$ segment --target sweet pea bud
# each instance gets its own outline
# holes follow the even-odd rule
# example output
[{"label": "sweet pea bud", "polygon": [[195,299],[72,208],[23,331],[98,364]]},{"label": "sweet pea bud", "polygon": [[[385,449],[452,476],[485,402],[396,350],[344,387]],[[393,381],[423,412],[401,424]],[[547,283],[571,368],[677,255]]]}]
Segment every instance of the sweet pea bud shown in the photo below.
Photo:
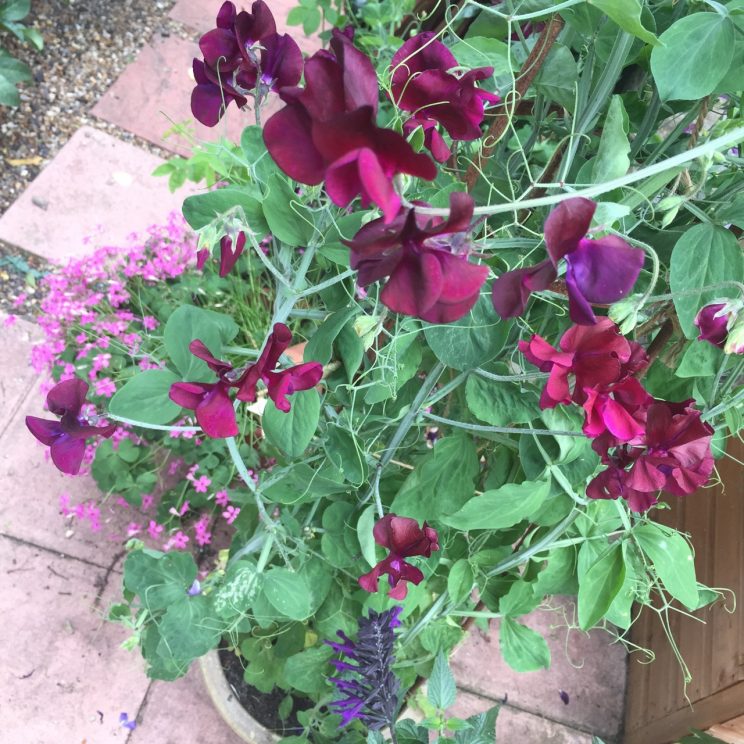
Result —
[{"label": "sweet pea bud", "polygon": [[730,329],[724,345],[724,352],[727,354],[744,354],[744,315],[740,313]]},{"label": "sweet pea bud", "polygon": [[611,305],[608,314],[611,320],[619,326],[621,335],[626,335],[632,331],[639,323],[639,319],[640,303],[643,296],[635,294],[621,300]]}]

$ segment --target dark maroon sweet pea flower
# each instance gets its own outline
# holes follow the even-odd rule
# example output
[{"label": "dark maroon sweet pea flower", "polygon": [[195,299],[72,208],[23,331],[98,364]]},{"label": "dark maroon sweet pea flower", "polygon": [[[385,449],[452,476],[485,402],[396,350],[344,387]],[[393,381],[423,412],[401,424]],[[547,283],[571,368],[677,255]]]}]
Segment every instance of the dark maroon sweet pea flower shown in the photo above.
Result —
[{"label": "dark maroon sweet pea flower", "polygon": [[470,231],[474,204],[471,196],[463,192],[450,194],[450,216],[446,221],[421,215],[415,209],[402,209],[391,223],[386,225],[383,218],[372,221],[361,228],[351,241],[344,241],[351,249],[351,267],[358,270],[357,282],[361,286],[366,286],[385,277],[389,277],[381,294],[382,303],[396,312],[417,317],[432,323],[447,323],[458,319],[470,311],[478,298],[480,290],[488,275],[488,266],[469,263],[467,259],[467,235]]},{"label": "dark maroon sweet pea flower", "polygon": [[645,353],[639,345],[628,340],[620,334],[618,326],[608,318],[601,318],[592,326],[575,325],[568,329],[561,338],[559,344],[560,350],[554,348],[544,339],[536,335],[528,342],[520,341],[519,348],[529,362],[550,375],[541,397],[540,405],[543,409],[573,402],[584,405],[589,390],[603,391],[637,373],[646,363]]},{"label": "dark maroon sweet pea flower", "polygon": [[375,542],[388,550],[390,554],[381,561],[368,573],[359,578],[359,584],[366,591],[373,593],[377,591],[379,577],[385,574],[389,577],[390,590],[388,596],[395,599],[404,599],[407,593],[406,581],[418,585],[425,577],[419,569],[404,560],[409,557],[418,556],[429,557],[433,551],[439,550],[437,531],[428,526],[426,522],[420,527],[415,519],[388,514],[376,523],[373,530]]},{"label": "dark maroon sweet pea flower", "polygon": [[182,407],[194,411],[199,425],[210,438],[224,438],[237,436],[239,432],[232,399],[229,394],[230,388],[238,385],[240,381],[234,378],[232,365],[214,357],[203,342],[197,339],[190,343],[189,348],[192,354],[206,362],[210,369],[217,374],[219,380],[215,383],[191,382],[173,383],[170,389],[169,396],[172,401]]},{"label": "dark maroon sweet pea flower", "polygon": [[206,126],[216,126],[230,102],[234,101],[239,108],[245,107],[249,95],[260,101],[271,89],[298,84],[302,75],[302,53],[292,37],[277,34],[275,21],[269,8],[263,0],[257,0],[252,5],[251,12],[242,11],[238,13],[233,2],[225,2],[218,13],[216,27],[201,37],[199,44],[204,60],[195,59],[193,68],[196,87],[192,93],[191,106],[195,118]]},{"label": "dark maroon sweet pea flower", "polygon": [[206,264],[207,260],[210,258],[211,254],[210,250],[205,248],[197,251],[196,258],[196,266],[197,270],[202,270]]},{"label": "dark maroon sweet pea flower", "polygon": [[223,278],[229,274],[237,262],[239,257],[243,253],[246,241],[246,234],[242,231],[238,233],[233,249],[233,239],[229,236],[223,236],[220,242],[220,263],[219,276]]},{"label": "dark maroon sweet pea flower", "polygon": [[701,412],[692,408],[693,400],[675,403],[656,400],[647,407],[645,433],[640,442],[621,443],[609,433],[603,434],[592,445],[609,467],[592,481],[586,491],[590,498],[626,498],[634,511],[643,511],[656,502],[658,492],[662,491],[679,496],[690,494],[706,483],[713,469],[714,462],[710,446],[714,430],[701,420]]},{"label": "dark maroon sweet pea flower", "polygon": [[51,413],[59,417],[59,421],[48,420],[28,415],[25,420],[27,427],[34,437],[49,448],[53,463],[63,473],[75,475],[79,472],[85,452],[86,439],[97,436],[108,438],[114,433],[116,427],[112,425],[98,426],[92,425],[87,417],[81,414],[82,408],[85,403],[89,385],[85,381],[75,378],[58,383],[47,394],[47,407]]},{"label": "dark maroon sweet pea flower", "polygon": [[399,108],[411,112],[412,118],[405,126],[409,132],[419,125],[424,127],[426,145],[439,162],[446,160],[450,152],[440,135],[433,126],[435,122],[441,125],[454,140],[473,140],[480,137],[485,103],[495,104],[501,100],[499,96],[476,87],[476,82],[490,77],[494,70],[490,67],[477,68],[459,76],[449,71],[460,65],[449,49],[430,32],[424,32],[416,35],[404,43],[394,56],[390,68],[392,72],[391,90],[394,101]]},{"label": "dark maroon sweet pea flower", "polygon": [[281,323],[276,323],[257,362],[249,366],[240,380],[237,398],[242,401],[255,402],[257,395],[257,383],[261,379],[267,387],[269,397],[280,411],[289,412],[291,405],[287,396],[300,391],[312,389],[320,382],[323,372],[323,366],[317,362],[304,363],[282,370],[274,370],[282,354],[290,345],[292,338],[291,332],[287,326]]},{"label": "dark maroon sweet pea flower", "polygon": [[336,29],[330,42],[332,53],[322,49],[305,62],[305,88],[282,87],[279,94],[288,105],[268,119],[264,128],[264,141],[274,161],[289,176],[300,183],[317,185],[325,181],[326,192],[335,204],[346,207],[358,195],[365,207],[373,203],[381,208],[388,222],[394,219],[402,203],[392,184],[395,175],[403,173],[429,180],[436,178],[436,167],[428,156],[415,153],[402,135],[376,125],[378,90],[377,76],[370,60],[354,47],[350,37]]},{"label": "dark maroon sweet pea flower", "polygon": [[726,312],[727,303],[715,303],[704,306],[698,313],[694,321],[695,325],[699,330],[698,340],[706,341],[719,348],[723,348],[728,336],[728,324],[731,316],[731,312]]},{"label": "dark maroon sweet pea flower", "polygon": [[503,318],[519,316],[524,312],[527,299],[532,292],[546,290],[557,278],[557,265],[562,258],[566,261],[566,284],[569,300],[569,314],[574,323],[590,325],[598,321],[590,304],[610,304],[628,296],[643,266],[644,254],[642,249],[633,248],[617,236],[611,235],[595,239],[585,237],[597,204],[580,196],[560,203],[548,216],[544,228],[548,259],[534,266],[507,272],[496,280],[493,287],[493,304],[498,314]]}]

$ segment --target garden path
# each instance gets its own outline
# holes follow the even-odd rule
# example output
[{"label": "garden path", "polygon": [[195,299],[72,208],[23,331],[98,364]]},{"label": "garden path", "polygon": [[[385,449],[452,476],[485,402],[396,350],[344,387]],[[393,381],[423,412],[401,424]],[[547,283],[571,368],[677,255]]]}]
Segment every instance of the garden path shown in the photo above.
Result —
[{"label": "garden path", "polygon": [[[119,595],[125,514],[102,514],[100,532],[93,533],[78,520],[60,517],[56,499],[69,492],[77,504],[95,496],[92,481],[65,477],[55,471],[24,427],[25,414],[41,414],[40,379],[28,367],[31,344],[41,335],[30,321],[0,316],[4,371],[0,399],[5,415],[0,431],[0,478],[4,485],[0,503],[0,612],[4,626],[0,636],[0,698],[3,712],[2,737],[3,744],[49,744],[56,742],[95,744],[237,744],[238,738],[225,726],[209,702],[197,669],[173,684],[147,680],[140,656],[120,649],[127,631],[104,621],[105,610]],[[618,741],[623,711],[626,660],[623,649],[603,633],[566,632],[573,607],[556,602],[556,612],[534,612],[526,622],[546,635],[554,658],[550,671],[518,674],[506,667],[499,653],[496,628],[487,635],[476,629],[452,661],[461,692],[454,715],[470,715],[503,701],[497,729],[499,744],[590,744],[594,734],[608,743]],[[170,194],[164,180],[150,176],[160,160],[144,150],[91,127],[82,127],[0,219],[0,240],[57,263],[82,254],[96,244],[124,244],[129,233],[163,221],[187,193]],[[189,119],[190,61],[196,49],[194,41],[171,37],[153,39],[91,110],[96,116],[175,153],[188,153],[188,141],[162,135],[171,125]],[[177,0],[170,14],[194,38],[211,27],[218,0]],[[196,128],[198,138],[235,137],[244,122],[231,110],[221,131]],[[269,0],[275,15],[285,17],[294,0]],[[121,712],[138,723],[133,731],[120,725]],[[300,45],[312,52],[315,41],[307,39]]]}]

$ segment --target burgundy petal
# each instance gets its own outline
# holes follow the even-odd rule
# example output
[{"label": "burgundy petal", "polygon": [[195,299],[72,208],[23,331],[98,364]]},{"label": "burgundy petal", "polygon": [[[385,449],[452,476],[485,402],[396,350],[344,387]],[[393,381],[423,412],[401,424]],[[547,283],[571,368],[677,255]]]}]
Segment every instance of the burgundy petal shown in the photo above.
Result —
[{"label": "burgundy petal", "polygon": [[84,403],[89,387],[88,383],[78,378],[73,378],[56,384],[47,395],[47,406],[50,411],[56,415],[61,416],[68,414],[78,415]]},{"label": "burgundy petal", "polygon": [[502,319],[519,316],[523,313],[528,299],[532,291],[539,291],[547,289],[555,280],[557,275],[553,266],[548,259],[533,266],[507,272],[496,279],[492,289],[492,299],[494,308]]},{"label": "burgundy petal", "polygon": [[227,392],[226,387],[219,382],[206,394],[196,408],[196,417],[199,424],[207,435],[213,438],[222,438],[233,437],[239,434],[233,403]]},{"label": "burgundy petal", "polygon": [[173,402],[182,407],[191,410],[195,410],[202,401],[203,398],[215,384],[179,382],[172,384],[169,393],[169,397]]},{"label": "burgundy petal", "polygon": [[236,37],[232,30],[216,28],[203,35],[198,43],[206,64],[215,69],[219,69],[222,74],[229,72],[237,66],[242,58]]},{"label": "burgundy petal", "polygon": [[343,71],[343,82],[346,110],[351,110],[364,106],[371,106],[375,115],[377,111],[379,92],[379,85],[376,72],[371,60],[353,45],[353,41],[339,30],[334,29],[330,44]]},{"label": "burgundy petal", "polygon": [[63,435],[55,440],[51,445],[50,450],[51,457],[54,464],[61,472],[72,475],[76,475],[80,469],[85,452],[85,440],[81,438],[76,439],[67,435]]},{"label": "burgundy petal", "polygon": [[241,231],[237,237],[234,249],[233,250],[232,240],[229,236],[225,236],[221,239],[220,246],[220,263],[219,276],[223,278],[229,274],[236,264],[239,257],[243,253],[246,241],[246,237],[245,233]]},{"label": "burgundy petal", "polygon": [[404,314],[419,317],[436,303],[442,291],[443,285],[442,267],[436,257],[429,252],[422,255],[408,254],[401,260],[388,280],[380,296],[381,301],[393,311]]},{"label": "burgundy petal", "polygon": [[203,342],[199,339],[195,339],[189,343],[189,349],[193,355],[205,362],[211,370],[219,374],[227,373],[233,369],[232,365],[227,362],[216,358],[212,354]]},{"label": "burgundy petal", "polygon": [[544,227],[544,233],[547,250],[554,265],[563,257],[577,249],[580,240],[585,237],[597,205],[591,200],[581,197],[575,197],[560,203],[547,217]]},{"label": "burgundy petal", "polygon": [[48,420],[32,416],[26,416],[25,421],[27,428],[38,441],[49,447],[57,438],[63,434],[63,430],[59,421]]}]

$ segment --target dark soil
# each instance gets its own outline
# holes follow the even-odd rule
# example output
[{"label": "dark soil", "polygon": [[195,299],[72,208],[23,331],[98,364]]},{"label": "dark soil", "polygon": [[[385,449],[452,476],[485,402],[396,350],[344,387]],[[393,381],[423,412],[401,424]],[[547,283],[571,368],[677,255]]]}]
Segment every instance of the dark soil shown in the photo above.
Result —
[{"label": "dark soil", "polygon": [[263,693],[244,682],[244,666],[240,659],[232,652],[226,649],[219,649],[219,655],[227,680],[233,692],[241,704],[260,724],[282,736],[299,735],[303,730],[296,716],[296,712],[308,709],[313,707],[313,702],[306,698],[293,696],[293,709],[287,720],[283,721],[279,718],[278,711],[279,706],[287,693],[277,688],[270,693]]}]

